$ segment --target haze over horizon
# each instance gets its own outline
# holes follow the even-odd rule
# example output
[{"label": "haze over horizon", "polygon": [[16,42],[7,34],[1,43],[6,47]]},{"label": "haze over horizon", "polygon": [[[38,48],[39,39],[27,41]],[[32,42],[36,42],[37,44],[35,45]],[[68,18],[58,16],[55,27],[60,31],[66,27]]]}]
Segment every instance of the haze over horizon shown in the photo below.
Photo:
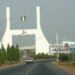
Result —
[{"label": "haze over horizon", "polygon": [[[75,34],[74,36],[75,32],[75,0],[49,0],[51,1],[47,0],[42,1],[40,0],[18,0],[20,1],[16,0],[0,0],[0,41],[5,31],[6,24],[5,9],[6,6],[10,6],[11,8],[11,17],[14,19],[11,19],[11,29],[18,29],[29,28],[31,29],[36,28],[36,6],[39,5],[41,10],[41,25],[43,32],[45,35],[45,36],[49,42],[50,43],[55,43],[56,37],[56,33],[60,34],[59,35],[59,39],[60,43],[62,39],[63,40],[75,41]],[[21,45],[31,45],[36,43],[34,41],[35,37],[36,36],[13,36],[13,42],[14,44],[19,43]],[[24,16],[25,15],[26,17],[26,21],[23,23],[22,24],[20,20],[21,16]]]}]

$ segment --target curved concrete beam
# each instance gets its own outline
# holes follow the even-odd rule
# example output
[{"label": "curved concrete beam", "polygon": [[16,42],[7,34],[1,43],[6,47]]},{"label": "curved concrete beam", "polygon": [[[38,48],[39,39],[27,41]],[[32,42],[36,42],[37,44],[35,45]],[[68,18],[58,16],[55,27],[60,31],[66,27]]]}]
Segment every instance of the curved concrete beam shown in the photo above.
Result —
[{"label": "curved concrete beam", "polygon": [[41,28],[40,19],[40,8],[41,7],[37,6],[36,10],[37,16],[36,14],[37,18],[37,27],[36,40],[35,39],[36,43],[36,54],[41,53],[49,53],[49,44],[44,35]]},{"label": "curved concrete beam", "polygon": [[1,42],[4,46],[4,48],[7,48],[8,43],[11,47],[12,43],[12,38],[10,30],[10,7],[6,7],[6,29],[3,37]]}]

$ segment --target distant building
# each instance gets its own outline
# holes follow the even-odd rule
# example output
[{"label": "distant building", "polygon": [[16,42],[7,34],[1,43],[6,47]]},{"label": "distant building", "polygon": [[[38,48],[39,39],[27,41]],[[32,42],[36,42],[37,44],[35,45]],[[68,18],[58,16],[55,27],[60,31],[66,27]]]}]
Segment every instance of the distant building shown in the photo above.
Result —
[{"label": "distant building", "polygon": [[26,46],[18,48],[20,49],[20,53],[22,58],[27,58],[31,57],[31,54],[35,53],[35,46]]}]

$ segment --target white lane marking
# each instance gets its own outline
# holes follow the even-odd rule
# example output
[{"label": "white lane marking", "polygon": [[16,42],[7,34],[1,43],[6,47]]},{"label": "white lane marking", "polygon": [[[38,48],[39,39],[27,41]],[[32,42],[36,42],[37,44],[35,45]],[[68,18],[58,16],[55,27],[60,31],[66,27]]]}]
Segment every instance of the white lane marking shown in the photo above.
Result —
[{"label": "white lane marking", "polygon": [[28,74],[36,67],[38,63],[37,62],[34,66],[32,65],[30,69],[26,72],[26,75],[30,75]]}]

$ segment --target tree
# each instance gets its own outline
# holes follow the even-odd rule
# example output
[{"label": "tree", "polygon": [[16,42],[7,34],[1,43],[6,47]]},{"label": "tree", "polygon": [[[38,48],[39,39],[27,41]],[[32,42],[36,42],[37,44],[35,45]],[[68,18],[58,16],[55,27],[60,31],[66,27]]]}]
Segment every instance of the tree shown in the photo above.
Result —
[{"label": "tree", "polygon": [[6,50],[5,50],[3,45],[2,44],[1,51],[1,56],[2,60],[1,58],[2,63],[5,63],[7,59],[7,55]]},{"label": "tree", "polygon": [[67,54],[61,53],[63,54],[59,54],[59,60],[62,61],[68,61],[69,59],[69,55]]},{"label": "tree", "polygon": [[8,61],[12,62],[15,61],[19,61],[20,57],[19,48],[17,44],[15,48],[12,44],[11,48],[8,44],[7,51],[7,55]]},{"label": "tree", "polygon": [[15,61],[16,57],[15,48],[12,44],[10,51],[12,52],[10,52],[11,56],[11,61]]},{"label": "tree", "polygon": [[0,66],[2,64],[2,60],[1,53],[1,48],[0,50]]},{"label": "tree", "polygon": [[20,60],[20,56],[19,47],[17,43],[15,50],[16,56],[16,61],[19,61]]},{"label": "tree", "polygon": [[15,60],[15,48],[12,44],[11,48],[8,44],[7,49],[7,55],[8,61],[12,62],[13,61]]},{"label": "tree", "polygon": [[11,61],[11,52],[10,48],[11,48],[8,43],[7,50],[7,60],[10,61]]}]

